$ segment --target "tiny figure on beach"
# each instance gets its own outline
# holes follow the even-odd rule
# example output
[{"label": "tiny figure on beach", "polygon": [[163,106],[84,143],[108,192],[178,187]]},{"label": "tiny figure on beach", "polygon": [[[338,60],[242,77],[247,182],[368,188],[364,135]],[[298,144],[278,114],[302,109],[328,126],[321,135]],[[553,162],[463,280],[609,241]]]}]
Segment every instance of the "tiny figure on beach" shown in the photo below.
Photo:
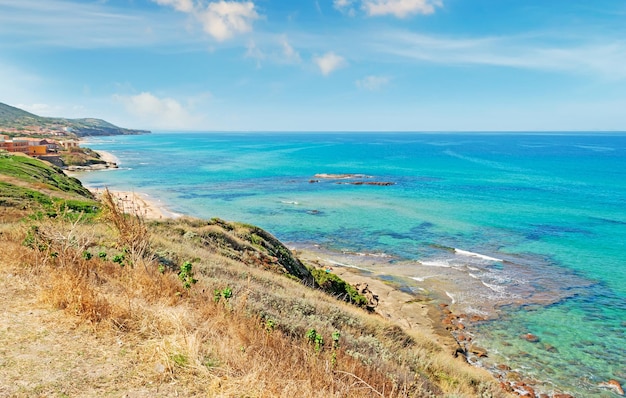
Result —
[{"label": "tiny figure on beach", "polygon": [[329,273],[333,270],[332,267],[327,267],[325,271],[327,273]]}]

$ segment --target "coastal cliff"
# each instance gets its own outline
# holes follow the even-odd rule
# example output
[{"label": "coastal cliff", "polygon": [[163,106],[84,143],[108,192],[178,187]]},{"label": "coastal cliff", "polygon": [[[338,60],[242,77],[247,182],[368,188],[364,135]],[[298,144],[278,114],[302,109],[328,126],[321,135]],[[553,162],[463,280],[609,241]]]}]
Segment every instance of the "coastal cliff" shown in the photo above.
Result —
[{"label": "coastal cliff", "polygon": [[[94,395],[109,393],[173,396],[340,396],[344,397],[507,396],[488,373],[472,367],[426,335],[403,327],[351,302],[342,302],[319,288],[327,282],[316,278],[315,265],[301,261],[273,236],[257,227],[224,221],[187,218],[148,221],[124,212],[111,195],[98,201],[79,187],[80,183],[39,161],[7,154],[0,158],[0,238],[5,254],[0,261],[0,297],[15,304],[2,311],[2,324],[13,326],[0,336],[1,346],[18,348],[5,354],[12,367],[1,376],[0,383],[8,395],[88,393]],[[43,170],[39,175],[54,177],[31,180],[26,174],[13,171],[23,158],[28,160],[26,167]],[[357,293],[369,294],[361,284]]]}]

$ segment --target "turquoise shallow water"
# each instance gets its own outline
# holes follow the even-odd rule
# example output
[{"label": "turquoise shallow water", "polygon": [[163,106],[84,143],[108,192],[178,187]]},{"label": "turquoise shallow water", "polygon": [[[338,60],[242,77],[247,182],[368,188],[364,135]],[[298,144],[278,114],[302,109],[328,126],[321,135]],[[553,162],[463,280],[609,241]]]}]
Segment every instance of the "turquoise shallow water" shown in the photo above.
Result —
[{"label": "turquoise shallow water", "polygon": [[[392,270],[413,281],[407,288],[421,289],[420,281],[438,279],[447,299],[460,311],[498,317],[474,328],[476,342],[493,353],[483,365],[490,366],[503,362],[545,382],[544,390],[555,388],[582,396],[611,396],[609,392],[596,388],[598,383],[613,378],[626,384],[626,242],[626,134],[587,135],[581,134],[536,135],[458,134],[345,134],[198,133],[160,133],[141,136],[106,137],[90,141],[88,147],[113,153],[120,161],[121,170],[80,174],[79,178],[88,186],[145,192],[161,201],[174,212],[207,218],[218,217],[257,224],[293,245],[317,243],[328,249],[356,254],[383,255]],[[357,173],[365,176],[352,180],[315,179],[317,173]],[[389,186],[349,185],[353,180],[395,183]],[[532,344],[518,338],[523,333],[535,333],[542,341]]]}]

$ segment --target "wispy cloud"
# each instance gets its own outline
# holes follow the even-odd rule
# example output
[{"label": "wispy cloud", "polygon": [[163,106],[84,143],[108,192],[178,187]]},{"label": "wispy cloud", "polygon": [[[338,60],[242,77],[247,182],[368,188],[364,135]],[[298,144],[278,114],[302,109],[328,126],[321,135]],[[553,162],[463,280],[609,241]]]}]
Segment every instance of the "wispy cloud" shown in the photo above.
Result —
[{"label": "wispy cloud", "polygon": [[358,88],[367,90],[372,91],[378,91],[390,82],[390,78],[386,76],[379,76],[371,75],[365,77],[362,79],[356,81],[355,83]]},{"label": "wispy cloud", "polygon": [[287,36],[284,35],[280,37],[280,44],[282,48],[282,53],[284,61],[290,63],[301,63],[301,58],[299,52],[294,49],[288,40]]},{"label": "wispy cloud", "polygon": [[[266,35],[265,37],[261,37],[262,42],[260,46],[256,40],[250,40],[246,47],[245,57],[253,59],[257,61],[257,67],[261,67],[262,61],[267,61],[276,64],[298,64],[302,62],[302,59],[299,52],[292,46],[287,36],[285,35]],[[263,49],[260,48],[262,44]]]},{"label": "wispy cloud", "polygon": [[597,40],[578,38],[570,38],[564,41],[562,37],[552,37],[546,34],[535,37],[531,35],[467,38],[429,36],[410,32],[396,32],[387,33],[374,38],[370,42],[375,53],[381,53],[423,63],[432,63],[448,65],[478,65],[563,72],[592,75],[596,77],[612,79],[626,79],[626,40]]},{"label": "wispy cloud", "polygon": [[363,8],[369,16],[374,16],[393,15],[399,18],[404,18],[416,14],[422,14],[426,15],[434,13],[437,7],[442,7],[443,5],[442,0],[363,0],[362,6]]},{"label": "wispy cloud", "polygon": [[321,56],[315,57],[314,56],[313,60],[324,76],[327,76],[334,71],[338,69],[347,65],[346,60],[342,57],[338,55],[333,52],[328,52]]},{"label": "wispy cloud", "polygon": [[333,3],[333,7],[341,12],[346,14],[350,16],[355,16],[356,14],[356,10],[354,6],[355,0],[334,0]]},{"label": "wispy cloud", "polygon": [[247,58],[255,59],[257,64],[257,68],[261,68],[261,61],[265,59],[266,58],[266,54],[259,48],[255,40],[250,40],[247,45],[246,47],[246,51],[245,56]]},{"label": "wispy cloud", "polygon": [[250,1],[242,2],[222,0],[211,2],[205,7],[199,3],[195,3],[191,0],[151,0],[158,4],[172,7],[178,11],[190,14],[202,24],[203,30],[215,39],[219,41],[223,41],[231,38],[238,34],[246,33],[252,31],[252,23],[260,17],[255,8],[255,4]]},{"label": "wispy cloud", "polygon": [[[44,1],[32,0],[0,0],[0,46],[10,46],[18,42],[20,46],[29,45],[56,46],[79,48],[123,47],[148,45],[166,37],[173,42],[177,36],[167,29],[169,25],[158,16],[145,13],[140,14],[121,10],[101,3],[80,3],[63,0],[48,0]],[[152,26],[158,26],[162,36],[156,37]]]},{"label": "wispy cloud", "polygon": [[194,11],[194,4],[192,0],[152,0],[160,5],[167,5],[171,6],[178,11],[185,12],[189,13]]},{"label": "wispy cloud", "polygon": [[429,15],[435,12],[437,7],[443,7],[442,0],[349,0],[333,0],[333,4],[334,8],[345,14],[351,16],[355,16],[357,11],[357,3],[360,3],[360,8],[369,16],[377,16],[392,15],[398,18],[404,18],[418,14]]}]

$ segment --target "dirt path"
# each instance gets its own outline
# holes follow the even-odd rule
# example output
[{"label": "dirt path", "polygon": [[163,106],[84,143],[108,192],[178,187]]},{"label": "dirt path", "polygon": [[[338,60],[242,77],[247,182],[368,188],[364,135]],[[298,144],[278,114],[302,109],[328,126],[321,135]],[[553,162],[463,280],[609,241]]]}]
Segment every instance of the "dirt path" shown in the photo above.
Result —
[{"label": "dirt path", "polygon": [[181,387],[167,382],[161,384],[155,371],[138,360],[141,346],[123,340],[123,336],[100,336],[87,324],[79,324],[76,319],[59,310],[54,310],[38,302],[35,288],[21,277],[3,269],[0,273],[0,397],[83,397],[106,396],[131,398],[146,397],[187,396]]}]

